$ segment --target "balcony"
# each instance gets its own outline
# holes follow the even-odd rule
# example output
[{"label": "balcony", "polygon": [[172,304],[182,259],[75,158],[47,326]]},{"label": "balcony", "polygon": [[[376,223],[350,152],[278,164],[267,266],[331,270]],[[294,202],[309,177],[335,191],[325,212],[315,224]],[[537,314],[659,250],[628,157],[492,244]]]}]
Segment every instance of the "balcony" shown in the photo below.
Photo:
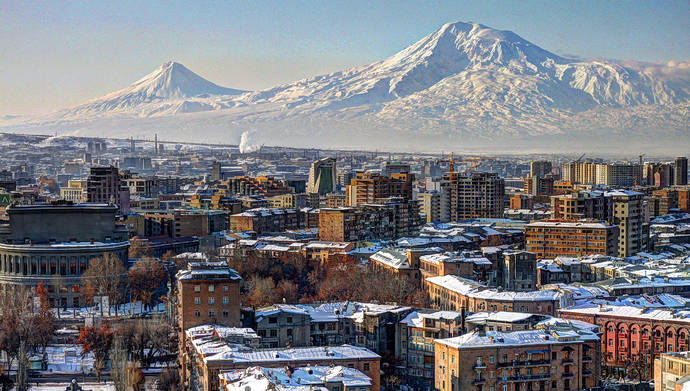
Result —
[{"label": "balcony", "polygon": [[591,370],[586,369],[582,371],[582,375],[584,376],[588,376],[592,374]]},{"label": "balcony", "polygon": [[478,378],[480,379],[475,379],[473,382],[474,385],[479,385],[487,383],[485,378]]},{"label": "balcony", "polygon": [[590,356],[583,356],[582,361],[585,362],[590,362],[592,361],[592,357]]},{"label": "balcony", "polygon": [[513,361],[498,363],[497,366],[500,367],[516,367],[537,366],[550,365],[550,360],[524,360],[526,361],[513,360]]},{"label": "balcony", "polygon": [[477,370],[478,369],[484,369],[486,368],[486,364],[482,363],[476,363],[473,367],[473,369]]},{"label": "balcony", "polygon": [[569,364],[574,362],[573,359],[574,358],[565,358],[561,360],[562,364]]},{"label": "balcony", "polygon": [[574,377],[574,373],[570,372],[567,372],[562,374],[562,378],[566,379],[567,378],[572,378]]},{"label": "balcony", "polygon": [[496,379],[500,382],[521,382],[535,380],[541,380],[550,379],[550,374],[546,373],[544,374],[528,375],[524,375],[505,377],[503,377]]}]

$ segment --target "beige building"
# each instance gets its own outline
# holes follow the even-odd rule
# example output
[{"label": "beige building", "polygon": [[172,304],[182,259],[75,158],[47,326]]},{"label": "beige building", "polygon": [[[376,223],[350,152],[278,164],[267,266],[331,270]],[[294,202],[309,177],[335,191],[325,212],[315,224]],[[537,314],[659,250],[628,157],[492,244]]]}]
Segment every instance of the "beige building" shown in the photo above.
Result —
[{"label": "beige building", "polygon": [[426,218],[426,222],[436,222],[440,221],[441,215],[441,198],[440,193],[436,192],[431,192],[427,193],[419,193],[417,196],[420,206],[420,212],[424,214]]},{"label": "beige building", "polygon": [[686,352],[665,353],[655,360],[654,365],[654,377],[655,391],[682,391],[685,383],[690,384],[690,352]]},{"label": "beige building", "polygon": [[505,332],[474,332],[447,339],[439,339],[435,341],[435,389],[440,391],[477,390],[511,391],[516,390],[565,390],[572,391],[597,386],[600,378],[599,361],[600,340],[597,334],[590,329],[565,323],[559,323],[536,330]]},{"label": "beige building", "polygon": [[64,200],[73,202],[75,204],[86,202],[86,180],[68,180],[68,187],[60,187],[60,198]]}]

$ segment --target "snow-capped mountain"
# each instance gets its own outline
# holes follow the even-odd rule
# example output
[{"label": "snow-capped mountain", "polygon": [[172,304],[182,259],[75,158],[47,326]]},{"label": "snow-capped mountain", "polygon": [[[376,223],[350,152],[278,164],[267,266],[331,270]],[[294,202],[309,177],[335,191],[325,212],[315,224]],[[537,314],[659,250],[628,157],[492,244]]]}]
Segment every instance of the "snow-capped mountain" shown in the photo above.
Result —
[{"label": "snow-capped mountain", "polygon": [[219,102],[219,96],[234,96],[247,92],[219,86],[201,77],[179,63],[171,61],[163,64],[156,70],[125,88],[69,109],[58,112],[56,116],[61,120],[70,119],[84,120],[90,117],[111,116],[156,116],[212,110],[229,107]]},{"label": "snow-capped mountain", "polygon": [[396,102],[392,106],[404,105],[411,113],[425,107],[430,99],[462,96],[463,104],[468,105],[489,103],[500,106],[511,105],[524,109],[551,108],[580,112],[599,105],[617,107],[653,104],[687,103],[690,93],[688,83],[678,86],[670,85],[650,74],[633,70],[611,62],[573,60],[564,58],[549,52],[508,31],[499,31],[482,25],[457,22],[446,25],[395,55],[381,62],[328,75],[307,79],[247,95],[246,100],[253,103],[269,102],[286,102],[291,107],[301,106],[311,109],[338,109],[368,105],[380,105],[385,113],[385,103]]},{"label": "snow-capped mountain", "polygon": [[[643,64],[628,66],[613,61],[570,59],[551,53],[509,31],[499,31],[478,23],[450,23],[383,61],[334,73],[301,80],[261,91],[247,92],[221,87],[203,79],[178,63],[168,63],[127,88],[42,119],[38,128],[88,134],[94,129],[140,135],[154,128],[159,132],[167,130],[169,139],[189,137],[236,142],[247,130],[267,144],[423,149],[479,146],[541,148],[573,148],[575,140],[585,146],[620,146],[621,141],[647,144],[652,139],[657,146],[665,143],[674,148],[690,144],[688,117],[690,106],[690,79],[687,66]],[[15,129],[36,126],[36,121],[25,121]]]}]

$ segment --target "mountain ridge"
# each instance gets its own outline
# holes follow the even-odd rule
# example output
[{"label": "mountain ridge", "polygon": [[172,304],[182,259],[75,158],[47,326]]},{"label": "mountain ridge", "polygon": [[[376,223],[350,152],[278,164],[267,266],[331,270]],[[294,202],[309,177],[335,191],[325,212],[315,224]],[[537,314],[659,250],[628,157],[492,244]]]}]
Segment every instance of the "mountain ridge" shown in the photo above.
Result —
[{"label": "mountain ridge", "polygon": [[[424,137],[430,145],[442,138],[493,142],[524,139],[539,144],[539,137],[560,135],[605,138],[606,134],[629,134],[639,138],[649,133],[649,140],[660,140],[671,135],[688,133],[688,110],[690,99],[690,81],[685,66],[630,67],[611,61],[567,58],[543,49],[513,32],[493,29],[478,23],[455,22],[447,24],[393,55],[378,62],[301,80],[258,91],[245,91],[222,87],[200,77],[179,63],[169,62],[128,87],[36,121],[17,120],[25,127],[45,127],[87,133],[95,126],[88,123],[126,119],[133,130],[131,118],[156,118],[170,126],[169,118],[184,122],[187,128],[198,127],[205,132],[195,132],[195,137],[237,139],[250,129],[255,138],[290,143],[318,142],[327,143],[340,138],[334,129],[362,138],[361,142],[373,142],[366,132],[381,133],[381,143],[401,137],[401,143],[418,142],[417,138]],[[312,129],[312,134],[304,134],[304,129]]]}]

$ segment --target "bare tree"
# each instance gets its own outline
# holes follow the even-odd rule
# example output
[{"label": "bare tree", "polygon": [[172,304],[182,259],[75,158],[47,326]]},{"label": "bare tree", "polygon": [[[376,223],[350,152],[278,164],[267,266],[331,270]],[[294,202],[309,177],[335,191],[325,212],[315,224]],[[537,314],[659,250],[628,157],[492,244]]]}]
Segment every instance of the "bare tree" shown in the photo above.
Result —
[{"label": "bare tree", "polygon": [[153,249],[148,242],[140,240],[136,238],[130,241],[129,253],[129,257],[133,258],[152,257],[154,253]]},{"label": "bare tree", "polygon": [[116,317],[118,314],[116,305],[121,303],[124,297],[124,291],[127,280],[127,271],[121,259],[114,254],[110,253],[105,253],[101,258],[95,258],[90,260],[88,269],[83,274],[83,278],[88,289],[91,289],[99,294],[108,296],[111,305],[115,305],[116,311]]},{"label": "bare tree", "polygon": [[140,300],[145,305],[150,307],[153,303],[153,299],[155,292],[163,282],[165,278],[165,270],[161,262],[152,258],[142,258],[133,265],[128,272],[129,287],[134,298]]},{"label": "bare tree", "polygon": [[127,391],[130,383],[128,368],[128,355],[125,344],[119,336],[114,337],[112,347],[110,353],[110,373],[116,389],[118,391]]},{"label": "bare tree", "polygon": [[58,319],[60,319],[61,307],[61,299],[63,296],[63,290],[66,290],[66,282],[63,276],[58,274],[51,277],[51,284],[53,288],[55,296],[55,307]]}]

